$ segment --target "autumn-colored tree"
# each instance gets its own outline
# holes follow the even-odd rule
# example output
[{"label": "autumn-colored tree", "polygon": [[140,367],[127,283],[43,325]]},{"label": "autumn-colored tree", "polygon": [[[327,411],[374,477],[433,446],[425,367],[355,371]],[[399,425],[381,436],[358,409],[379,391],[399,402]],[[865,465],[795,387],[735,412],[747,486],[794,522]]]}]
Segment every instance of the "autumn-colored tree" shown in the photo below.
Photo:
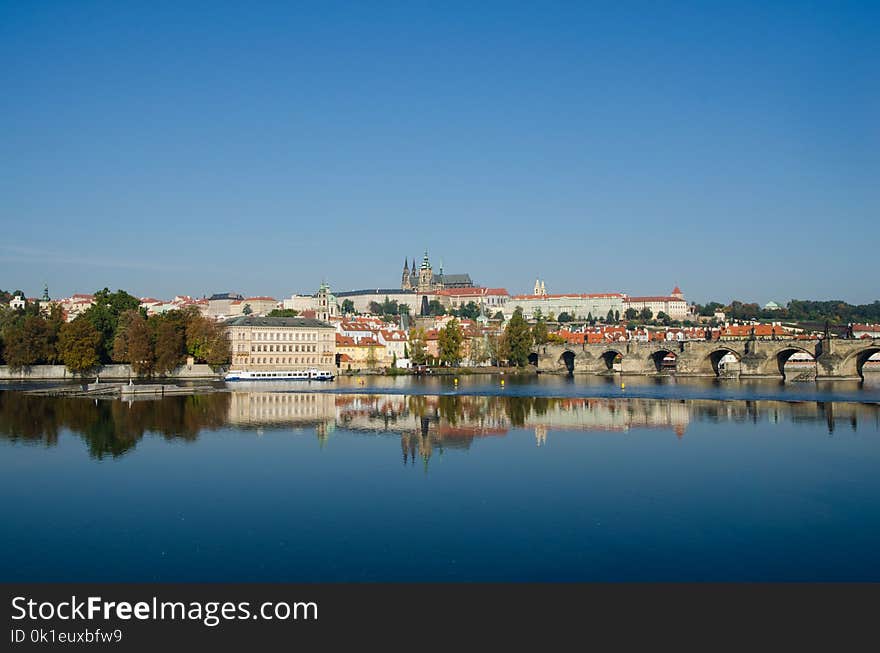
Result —
[{"label": "autumn-colored tree", "polygon": [[198,362],[203,362],[215,367],[227,364],[231,361],[231,345],[225,329],[215,321],[196,313],[191,316],[185,327],[187,352]]},{"label": "autumn-colored tree", "polygon": [[47,332],[47,339],[46,362],[50,364],[54,364],[60,362],[60,355],[58,352],[58,345],[61,329],[65,323],[63,311],[59,304],[55,303],[50,305],[48,312],[45,317]]},{"label": "autumn-colored tree", "polygon": [[155,342],[155,370],[161,374],[169,373],[182,364],[184,357],[184,337],[171,320],[159,319],[156,327]]},{"label": "autumn-colored tree", "polygon": [[134,373],[138,375],[151,375],[155,365],[155,355],[153,345],[152,334],[146,321],[141,314],[132,317],[127,329],[127,348],[128,360]]},{"label": "autumn-colored tree", "polygon": [[367,354],[365,362],[369,370],[370,369],[374,369],[377,364],[376,346],[369,344],[368,347]]},{"label": "autumn-colored tree", "polygon": [[45,320],[40,315],[28,315],[15,320],[4,332],[4,356],[7,363],[14,370],[25,368],[38,363],[46,361],[49,350],[49,334]]},{"label": "autumn-colored tree", "polygon": [[87,318],[81,316],[69,323],[64,324],[60,330],[58,346],[58,352],[62,361],[71,372],[78,373],[86,372],[95,368],[99,365],[100,359],[101,334]]}]

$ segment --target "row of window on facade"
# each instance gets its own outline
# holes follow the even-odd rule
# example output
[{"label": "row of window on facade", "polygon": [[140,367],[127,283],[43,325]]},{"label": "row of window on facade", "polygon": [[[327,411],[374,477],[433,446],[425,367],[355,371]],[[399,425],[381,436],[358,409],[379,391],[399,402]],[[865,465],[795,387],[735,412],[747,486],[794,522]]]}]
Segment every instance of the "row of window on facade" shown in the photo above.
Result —
[{"label": "row of window on facade", "polygon": [[[317,345],[250,345],[250,351],[255,352],[318,352]],[[236,351],[243,352],[248,351],[248,345],[244,344],[239,344]]]},{"label": "row of window on facade", "polygon": [[[250,359],[250,364],[285,364],[290,363],[297,364],[320,363],[318,357],[258,357]],[[247,353],[242,357],[247,359]]]},{"label": "row of window on facade", "polygon": [[[304,340],[315,341],[319,340],[317,333],[285,332],[253,332],[253,340]],[[239,339],[247,339],[247,332],[239,332]],[[328,340],[331,334],[325,334],[321,340]]]}]

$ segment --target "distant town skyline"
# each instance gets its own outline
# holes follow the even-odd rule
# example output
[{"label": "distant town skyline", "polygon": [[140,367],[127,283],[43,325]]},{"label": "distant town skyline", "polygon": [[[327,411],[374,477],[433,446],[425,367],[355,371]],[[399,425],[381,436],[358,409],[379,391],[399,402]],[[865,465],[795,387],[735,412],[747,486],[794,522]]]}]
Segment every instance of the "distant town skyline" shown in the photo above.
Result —
[{"label": "distant town skyline", "polygon": [[[233,282],[227,286],[216,285],[203,290],[170,285],[167,279],[163,278],[153,287],[144,287],[114,283],[112,279],[125,277],[108,274],[106,283],[98,281],[98,285],[84,287],[73,285],[63,277],[58,285],[48,282],[15,284],[6,282],[0,289],[8,291],[22,290],[27,297],[40,297],[47,284],[52,298],[68,297],[77,293],[90,293],[105,287],[115,290],[120,289],[141,298],[150,297],[168,300],[178,295],[196,298],[207,297],[217,293],[232,292],[239,293],[245,297],[270,296],[280,301],[295,294],[314,295],[322,282],[327,282],[335,293],[364,289],[398,289],[399,283],[394,271],[389,271],[389,277],[376,284],[366,284],[347,286],[336,284],[325,275],[314,276],[314,283],[310,286],[306,280],[275,292],[269,288],[282,288],[283,282],[267,280],[266,284],[247,287]],[[810,293],[794,296],[769,296],[765,291],[724,297],[715,292],[706,297],[694,297],[688,290],[689,284],[673,282],[666,287],[655,282],[646,282],[645,286],[637,288],[578,286],[573,283],[558,287],[551,283],[546,275],[535,277],[520,286],[507,283],[485,283],[475,274],[471,274],[478,286],[505,288],[512,295],[531,295],[536,278],[544,282],[547,294],[620,292],[631,296],[648,295],[669,295],[674,287],[680,287],[688,303],[706,303],[712,301],[727,303],[736,300],[764,305],[769,302],[777,302],[782,305],[794,299],[803,300],[841,300],[853,304],[868,304],[878,300],[880,296],[869,296],[864,299],[848,297],[844,292],[831,296],[820,296]],[[156,292],[158,286],[171,287],[167,292]],[[15,279],[15,273],[1,275],[3,279]]]},{"label": "distant town skyline", "polygon": [[126,5],[115,3],[5,3],[0,9],[0,69],[5,97],[0,106],[0,142],[8,154],[0,181],[0,287],[40,295],[44,281],[54,296],[119,287],[140,296],[202,295],[231,290],[254,295],[314,292],[324,278],[337,290],[398,285],[401,261],[427,250],[451,271],[466,270],[480,285],[527,293],[538,276],[551,292],[667,293],[677,283],[689,301],[836,299],[862,304],[878,299],[875,226],[880,210],[880,87],[876,84],[878,3],[772,4],[748,0],[726,6],[704,4],[542,5],[519,3],[390,7],[327,2],[312,8],[284,4],[260,6]]}]

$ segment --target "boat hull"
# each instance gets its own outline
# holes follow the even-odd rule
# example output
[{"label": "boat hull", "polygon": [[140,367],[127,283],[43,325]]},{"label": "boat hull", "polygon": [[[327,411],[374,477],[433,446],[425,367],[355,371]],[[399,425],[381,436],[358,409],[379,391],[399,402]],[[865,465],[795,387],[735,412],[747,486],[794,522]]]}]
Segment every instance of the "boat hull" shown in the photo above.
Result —
[{"label": "boat hull", "polygon": [[315,370],[308,370],[304,371],[287,371],[261,372],[239,371],[230,371],[224,376],[224,380],[228,382],[267,382],[292,381],[296,382],[305,381],[332,381],[335,377],[330,372]]}]

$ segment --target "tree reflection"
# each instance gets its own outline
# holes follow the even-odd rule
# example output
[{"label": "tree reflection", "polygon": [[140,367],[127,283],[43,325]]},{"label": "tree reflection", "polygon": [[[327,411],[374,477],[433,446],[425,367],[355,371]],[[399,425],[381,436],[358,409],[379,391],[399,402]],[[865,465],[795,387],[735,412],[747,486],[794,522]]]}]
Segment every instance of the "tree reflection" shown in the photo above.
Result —
[{"label": "tree reflection", "polygon": [[69,431],[82,437],[87,444],[91,456],[101,459],[107,456],[116,457],[132,449],[146,433],[160,434],[167,439],[195,440],[203,429],[218,429],[226,423],[230,396],[224,393],[162,398],[154,401],[127,401],[36,396],[13,392],[0,392],[0,437],[13,441],[40,442],[46,445],[56,445],[60,432]]},{"label": "tree reflection", "polygon": [[338,427],[351,432],[399,434],[404,464],[411,464],[417,456],[426,462],[434,450],[469,448],[476,438],[503,436],[513,429],[533,430],[538,446],[547,442],[553,431],[579,431],[624,432],[634,429],[670,430],[680,439],[693,422],[792,423],[824,424],[830,434],[840,425],[855,430],[864,422],[880,429],[880,405],[851,402],[816,402],[685,400],[646,398],[565,398],[514,396],[414,395],[247,392],[215,393],[134,401],[39,396],[8,391],[0,392],[0,439],[55,445],[61,433],[70,432],[83,438],[93,458],[116,457],[131,451],[146,434],[160,435],[168,441],[194,441],[202,431],[230,426],[242,430],[313,428],[322,443]]}]

